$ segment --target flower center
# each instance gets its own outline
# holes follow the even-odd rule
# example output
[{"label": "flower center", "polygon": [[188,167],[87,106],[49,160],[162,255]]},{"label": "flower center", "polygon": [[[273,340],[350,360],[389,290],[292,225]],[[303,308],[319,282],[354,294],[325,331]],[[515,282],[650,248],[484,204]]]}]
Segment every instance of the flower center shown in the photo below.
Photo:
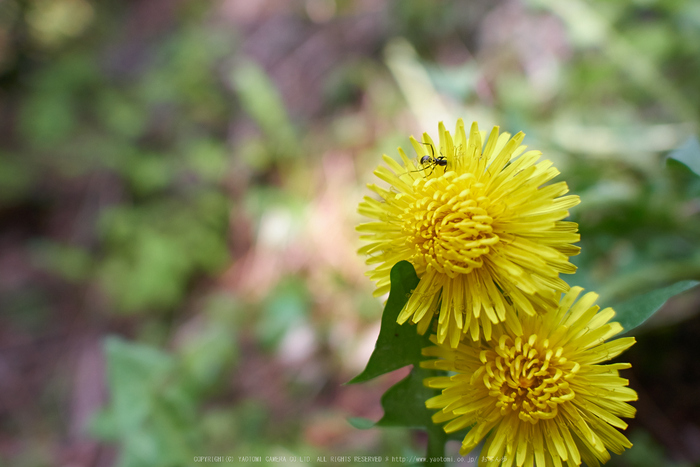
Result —
[{"label": "flower center", "polygon": [[515,411],[520,419],[535,424],[540,419],[551,419],[557,415],[559,404],[573,399],[575,395],[569,384],[580,368],[580,364],[569,362],[563,355],[563,347],[551,348],[547,339],[539,343],[537,334],[532,334],[526,342],[520,336],[513,339],[509,336],[502,335],[496,348],[481,351],[480,358],[483,365],[472,377],[472,385],[480,377],[489,391],[489,395],[497,399],[496,406],[500,408],[501,416]]},{"label": "flower center", "polygon": [[416,192],[424,195],[412,203],[406,214],[402,215],[404,232],[413,252],[412,262],[431,267],[452,277],[457,273],[468,273],[483,266],[483,259],[500,240],[493,230],[494,217],[490,213],[491,202],[484,194],[484,185],[475,181],[474,174],[463,174],[459,176],[453,172],[449,172],[443,176],[429,180],[419,179],[415,182]]}]

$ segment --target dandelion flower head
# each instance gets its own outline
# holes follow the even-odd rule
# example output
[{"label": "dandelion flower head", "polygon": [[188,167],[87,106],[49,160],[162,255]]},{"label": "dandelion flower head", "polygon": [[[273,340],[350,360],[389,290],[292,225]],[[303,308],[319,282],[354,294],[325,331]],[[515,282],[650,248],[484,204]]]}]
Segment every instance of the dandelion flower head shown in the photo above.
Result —
[{"label": "dandelion flower head", "polygon": [[376,297],[390,290],[390,270],[400,260],[412,262],[420,281],[396,321],[402,324],[410,320],[422,335],[427,330],[434,315],[439,314],[437,342],[448,341],[453,348],[468,334],[475,341],[482,335],[490,340],[492,326],[505,320],[515,333],[521,332],[514,308],[530,315],[555,304],[555,293],[568,290],[568,285],[559,277],[559,273],[574,273],[576,269],[569,261],[569,257],[579,253],[579,248],[571,244],[579,240],[577,223],[563,221],[569,214],[567,210],[580,202],[579,196],[567,195],[568,187],[564,181],[544,186],[559,173],[549,160],[537,162],[542,152],[524,150],[522,132],[512,137],[495,127],[487,137],[473,123],[468,138],[461,118],[457,123],[454,139],[441,122],[439,126],[439,146],[425,133],[422,142],[411,139],[419,160],[412,160],[399,148],[403,165],[385,155],[383,159],[389,167],[379,166],[373,173],[392,187],[387,190],[373,184],[368,185],[381,199],[365,197],[359,206],[359,212],[375,221],[359,225],[357,229],[368,243],[358,252],[369,255],[366,263],[377,266],[368,275],[377,282]]},{"label": "dandelion flower head", "polygon": [[442,394],[427,400],[426,407],[441,410],[432,416],[435,423],[449,422],[443,428],[448,433],[472,427],[462,442],[461,455],[470,452],[486,437],[481,453],[482,465],[552,466],[579,465],[582,460],[590,467],[605,463],[610,457],[608,450],[618,454],[632,445],[617,429],[625,429],[628,425],[618,417],[634,417],[635,409],[626,402],[637,400],[636,392],[627,386],[628,381],[618,376],[618,371],[631,367],[627,363],[602,364],[630,347],[635,341],[633,337],[620,338],[609,342],[605,341],[623,330],[618,322],[608,323],[615,313],[610,307],[600,311],[594,304],[597,298],[595,293],[587,293],[574,304],[582,289],[574,286],[561,300],[561,304],[542,315],[521,317],[523,335],[517,335],[501,324],[494,327],[494,339],[489,342],[464,341],[456,349],[444,344],[423,349],[423,354],[438,359],[422,362],[421,367],[454,372],[452,376],[426,378],[426,386],[442,389]]}]

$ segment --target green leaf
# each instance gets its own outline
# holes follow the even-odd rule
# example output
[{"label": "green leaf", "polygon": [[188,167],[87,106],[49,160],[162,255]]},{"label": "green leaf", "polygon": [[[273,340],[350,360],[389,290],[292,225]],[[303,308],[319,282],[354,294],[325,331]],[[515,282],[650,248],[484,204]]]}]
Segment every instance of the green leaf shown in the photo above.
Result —
[{"label": "green leaf", "polygon": [[427,464],[434,465],[445,465],[441,462],[431,462],[429,458],[444,458],[444,445],[448,439],[462,440],[466,434],[468,430],[464,430],[454,433],[446,434],[441,425],[434,424],[431,418],[434,412],[426,408],[425,401],[439,394],[439,391],[424,386],[423,382],[425,378],[441,375],[445,372],[424,369],[416,365],[408,376],[392,387],[382,396],[381,403],[385,415],[374,425],[380,427],[404,427],[424,429],[428,432]]},{"label": "green leaf", "polygon": [[362,417],[349,417],[347,420],[353,427],[359,429],[364,430],[372,428],[375,426],[375,422],[369,419]]},{"label": "green leaf", "polygon": [[[432,397],[437,395],[438,391],[424,386],[423,382],[425,378],[438,375],[436,371],[423,369],[416,365],[408,376],[392,387],[382,396],[381,403],[385,414],[375,425],[382,427],[397,427],[422,428],[428,432],[428,458],[444,458],[444,447],[447,440],[447,435],[441,427],[433,423],[431,418],[432,412],[426,408],[425,402]],[[434,465],[444,465],[444,462],[425,462]]]},{"label": "green leaf", "polygon": [[667,159],[667,165],[671,166],[680,163],[695,174],[696,176],[700,176],[700,143],[696,137],[691,137],[681,146],[670,153]]},{"label": "green leaf", "polygon": [[374,350],[364,371],[346,384],[353,384],[363,382],[410,364],[417,364],[422,360],[421,348],[431,345],[427,336],[422,336],[417,333],[416,326],[408,324],[400,325],[396,322],[398,316],[408,299],[411,292],[417,285],[419,280],[412,265],[406,261],[401,261],[393,267],[390,274],[391,282],[391,291],[383,313],[380,331]]},{"label": "green leaf", "polygon": [[[347,419],[357,429],[368,429],[374,426],[419,428],[427,430],[429,439],[427,458],[437,458],[444,457],[444,446],[447,439],[463,439],[465,431],[447,435],[441,426],[435,425],[431,419],[433,412],[426,408],[425,401],[439,393],[435,390],[424,386],[423,382],[425,378],[444,373],[420,368],[419,364],[424,358],[421,353],[422,348],[432,345],[427,334],[423,336],[418,334],[415,326],[406,324],[400,326],[396,321],[411,292],[417,285],[419,280],[412,265],[404,260],[396,264],[391,271],[391,291],[383,313],[380,332],[375,348],[364,371],[346,384],[352,384],[363,382],[412,363],[413,367],[408,376],[390,388],[382,397],[381,402],[385,415],[375,424],[366,419],[358,418]],[[440,462],[431,462],[431,465],[440,465]]]},{"label": "green leaf", "polygon": [[415,365],[410,374],[398,383],[390,388],[382,397],[381,401],[384,411],[384,415],[375,425],[388,427],[399,426],[413,428],[428,428],[434,425],[431,419],[432,412],[426,408],[425,401],[437,394],[436,390],[423,386],[423,380],[428,377],[437,375],[435,371],[423,369]]},{"label": "green leaf", "polygon": [[626,333],[640,325],[658,311],[668,299],[699,284],[700,282],[696,281],[682,281],[666,287],[654,290],[650,292],[632,298],[614,306],[616,313],[616,319],[623,327]]}]

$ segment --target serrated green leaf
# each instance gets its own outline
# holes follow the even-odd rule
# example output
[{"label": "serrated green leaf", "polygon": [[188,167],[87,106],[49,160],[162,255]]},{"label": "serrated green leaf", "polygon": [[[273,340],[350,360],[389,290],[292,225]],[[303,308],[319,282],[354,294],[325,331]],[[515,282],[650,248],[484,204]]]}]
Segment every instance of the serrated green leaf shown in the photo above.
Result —
[{"label": "serrated green leaf", "polygon": [[393,267],[390,274],[391,282],[391,291],[383,313],[380,331],[374,350],[364,371],[346,384],[353,384],[363,382],[410,364],[416,364],[422,359],[421,348],[430,345],[427,335],[423,336],[418,334],[415,326],[409,324],[399,325],[396,321],[411,292],[417,285],[419,280],[412,265],[406,261],[401,261]]},{"label": "serrated green leaf", "polygon": [[[382,396],[381,402],[385,415],[377,422],[375,426],[394,427],[399,426],[404,427],[425,429],[429,434],[427,458],[444,458],[444,448],[447,436],[442,427],[434,424],[431,418],[432,412],[426,408],[425,402],[438,393],[435,389],[427,388],[423,383],[424,379],[431,376],[435,376],[438,372],[421,368],[416,365],[408,376],[392,387]],[[441,462],[430,462],[431,465],[445,465]]]},{"label": "serrated green leaf", "polygon": [[[434,412],[426,408],[425,401],[439,394],[437,390],[426,387],[423,383],[424,379],[433,376],[444,375],[444,373],[433,370],[427,370],[415,365],[408,376],[392,387],[382,396],[381,403],[385,415],[374,425],[381,427],[403,427],[425,429],[428,434],[428,446],[427,455],[428,459],[443,458],[445,442],[449,439],[462,440],[468,430],[464,430],[446,435],[441,425],[434,424],[431,418]],[[426,462],[426,464],[437,465],[444,465],[440,462]]]},{"label": "serrated green leaf", "polygon": [[426,400],[436,395],[436,390],[423,386],[423,380],[428,377],[437,375],[435,371],[423,369],[415,365],[411,372],[408,376],[392,387],[382,396],[381,403],[384,410],[384,415],[375,425],[380,426],[399,426],[413,428],[428,428],[434,426],[431,419],[432,413],[425,406]]},{"label": "serrated green leaf", "polygon": [[[367,419],[357,418],[348,419],[349,423],[359,429],[368,429],[374,426],[418,428],[427,430],[429,438],[427,458],[444,458],[444,446],[447,439],[456,439],[461,440],[464,436],[464,431],[447,435],[442,428],[432,422],[432,412],[426,408],[425,402],[439,392],[423,385],[423,379],[443,373],[420,368],[419,364],[424,358],[421,353],[422,348],[432,345],[427,334],[423,337],[417,333],[416,327],[408,324],[399,325],[396,320],[411,292],[417,285],[419,280],[412,265],[405,260],[396,264],[391,271],[391,291],[383,313],[380,332],[375,348],[364,371],[346,384],[353,384],[366,381],[380,375],[411,364],[413,368],[408,376],[393,386],[382,397],[381,402],[385,415],[375,424]],[[431,465],[440,465],[440,462],[431,462]]]},{"label": "serrated green leaf", "polygon": [[700,282],[696,281],[682,281],[666,287],[654,290],[627,300],[613,307],[616,312],[615,320],[621,324],[626,332],[628,332],[640,325],[660,309],[667,300],[676,295],[698,285]]}]

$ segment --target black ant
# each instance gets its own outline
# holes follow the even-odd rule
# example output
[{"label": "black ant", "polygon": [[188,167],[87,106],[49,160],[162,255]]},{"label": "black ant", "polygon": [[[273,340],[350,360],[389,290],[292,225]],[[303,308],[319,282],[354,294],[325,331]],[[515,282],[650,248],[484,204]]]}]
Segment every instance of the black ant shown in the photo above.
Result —
[{"label": "black ant", "polygon": [[434,157],[434,152],[433,145],[428,143],[418,142],[419,144],[423,144],[429,147],[431,151],[431,155],[425,155],[420,158],[420,164],[424,167],[413,172],[421,171],[422,170],[426,170],[426,166],[427,164],[432,171],[425,177],[429,177],[434,171],[435,167],[442,166],[446,172],[447,161],[446,157],[441,155],[437,157]]}]

